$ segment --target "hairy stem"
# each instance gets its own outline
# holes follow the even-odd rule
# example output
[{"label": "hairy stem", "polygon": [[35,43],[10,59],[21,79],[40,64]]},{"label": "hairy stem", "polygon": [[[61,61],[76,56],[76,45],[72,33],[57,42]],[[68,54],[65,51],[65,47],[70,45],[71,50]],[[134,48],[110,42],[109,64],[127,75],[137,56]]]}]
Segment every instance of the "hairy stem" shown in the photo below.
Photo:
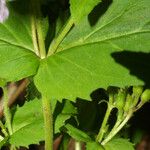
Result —
[{"label": "hairy stem", "polygon": [[31,19],[32,34],[33,42],[35,50],[35,51],[40,57],[42,59],[46,57],[46,53],[44,40],[43,36],[42,25],[42,20],[41,7],[40,9],[41,5],[41,1],[39,0],[31,0],[32,9],[33,13],[33,17]]},{"label": "hairy stem", "polygon": [[111,112],[113,108],[113,107],[109,105],[109,102],[108,105],[104,118],[99,132],[96,139],[97,142],[101,143],[102,140],[104,135],[106,132],[106,126]]},{"label": "hairy stem", "polygon": [[73,25],[74,24],[72,19],[70,18],[65,26],[62,31],[58,36],[58,37],[55,38],[52,42],[49,48],[48,52],[48,56],[52,55],[52,54],[56,53],[58,47],[68,33],[72,27]]},{"label": "hairy stem", "polygon": [[52,114],[52,110],[49,99],[48,99],[45,97],[43,97],[42,102],[43,108],[44,122],[45,128],[44,126],[45,134],[45,150],[53,150],[53,123]]},{"label": "hairy stem", "polygon": [[132,110],[130,111],[129,112],[123,121],[116,129],[111,131],[107,137],[103,140],[101,144],[104,145],[108,142],[121,130],[129,120],[132,116],[133,112]]},{"label": "hairy stem", "polygon": [[118,127],[124,119],[124,115],[122,110],[118,110],[117,118],[116,122],[114,126],[110,132],[113,132],[117,129],[115,128],[119,128]]},{"label": "hairy stem", "polygon": [[5,127],[0,119],[0,126],[1,130],[5,137],[9,136],[8,135],[8,134]]},{"label": "hairy stem", "polygon": [[6,124],[8,129],[9,134],[12,135],[13,131],[12,133],[11,119],[11,115],[8,105],[8,94],[7,87],[3,87],[4,97],[3,95],[4,101],[4,115],[6,120]]},{"label": "hairy stem", "polygon": [[[32,43],[33,41],[34,50],[37,56],[40,56],[39,51],[38,45],[37,41],[38,41],[37,37],[36,33],[37,35],[36,30],[36,25],[35,16],[33,15],[31,15],[31,23],[32,37]],[[32,8],[31,7],[31,9],[32,9]]]},{"label": "hairy stem", "polygon": [[36,24],[37,29],[38,41],[40,54],[40,58],[42,59],[46,57],[45,43],[44,43],[42,29],[41,24],[41,20],[39,19],[37,19]]}]

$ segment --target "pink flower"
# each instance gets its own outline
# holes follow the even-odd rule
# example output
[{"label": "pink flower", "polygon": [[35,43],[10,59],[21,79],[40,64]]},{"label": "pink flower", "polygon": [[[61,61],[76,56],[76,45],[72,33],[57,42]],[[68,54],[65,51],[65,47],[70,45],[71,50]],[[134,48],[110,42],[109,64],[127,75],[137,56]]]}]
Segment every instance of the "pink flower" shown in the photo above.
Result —
[{"label": "pink flower", "polygon": [[0,23],[4,22],[8,17],[9,15],[9,11],[6,5],[6,1],[4,0],[0,0]]}]

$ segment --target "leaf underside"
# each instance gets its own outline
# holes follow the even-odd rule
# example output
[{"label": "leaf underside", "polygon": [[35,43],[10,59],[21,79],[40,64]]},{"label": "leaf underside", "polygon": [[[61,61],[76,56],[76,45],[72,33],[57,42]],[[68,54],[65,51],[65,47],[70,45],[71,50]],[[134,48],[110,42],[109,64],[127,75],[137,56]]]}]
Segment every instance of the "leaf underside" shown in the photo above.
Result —
[{"label": "leaf underside", "polygon": [[119,149],[124,150],[134,150],[134,148],[133,144],[128,141],[128,139],[117,138],[119,139],[114,139],[109,142],[104,146],[105,148],[105,150],[121,150]]},{"label": "leaf underside", "polygon": [[[98,88],[105,88],[110,85],[115,86],[143,85],[144,81],[140,78],[137,78],[135,74],[130,74],[130,70],[124,66],[120,65],[112,56],[114,52],[115,53],[125,50],[136,52],[150,52],[150,44],[148,40],[146,40],[150,38],[150,27],[149,23],[150,13],[149,15],[150,7],[149,8],[150,0],[129,0],[125,1],[121,0],[114,0],[104,15],[99,18],[95,24],[96,25],[91,25],[88,17],[85,17],[80,24],[75,26],[73,30],[68,34],[64,40],[58,48],[58,53],[49,57],[41,62],[37,75],[35,77],[35,82],[38,88],[45,96],[59,99],[66,98],[71,100],[75,100],[77,96],[86,99],[90,99],[90,94]],[[145,63],[141,68],[144,68]],[[137,67],[135,63],[135,67]]]},{"label": "leaf underside", "polygon": [[10,13],[9,19],[4,23],[0,25],[0,74],[0,78],[3,78],[7,80],[5,81],[16,81],[29,76],[36,74],[39,64],[39,60],[37,56],[31,51],[33,51],[33,47],[31,33],[31,28],[29,11],[28,3],[22,4],[23,3],[16,1],[18,2],[13,1],[15,2],[10,2],[8,5]]},{"label": "leaf underside", "polygon": [[40,100],[36,99],[33,99],[35,100],[25,103],[26,104],[22,107],[17,107],[17,110],[14,116],[12,124],[13,132],[13,133],[10,137],[10,138],[9,142],[17,147],[21,146],[28,147],[28,145],[33,144],[39,144],[40,141],[44,141],[44,123],[42,109],[42,103]]}]

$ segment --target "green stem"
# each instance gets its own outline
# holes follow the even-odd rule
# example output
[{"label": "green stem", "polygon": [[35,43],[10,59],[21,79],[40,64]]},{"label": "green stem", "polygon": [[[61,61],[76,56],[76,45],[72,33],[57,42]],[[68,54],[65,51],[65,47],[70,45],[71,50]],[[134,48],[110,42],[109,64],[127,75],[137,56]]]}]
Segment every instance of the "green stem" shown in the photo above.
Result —
[{"label": "green stem", "polygon": [[108,102],[108,107],[105,114],[102,124],[96,139],[97,142],[101,143],[102,140],[104,135],[106,132],[106,126],[111,112],[113,108]]},{"label": "green stem", "polygon": [[58,37],[53,40],[49,48],[48,52],[48,56],[52,55],[52,54],[56,53],[57,49],[59,45],[63,40],[64,38],[68,33],[72,27],[74,23],[72,19],[70,18],[67,23],[65,27],[64,27],[62,31],[58,36]]},{"label": "green stem", "polygon": [[133,112],[132,109],[131,112],[130,110],[128,114],[122,123],[114,130],[111,131],[107,137],[103,140],[101,144],[104,145],[108,142],[121,130],[129,120],[132,116]]},{"label": "green stem", "polygon": [[124,116],[123,111],[124,110],[118,110],[117,119],[115,124],[111,131],[112,132],[113,132],[117,129],[115,128],[118,128],[119,124],[120,125],[124,118],[123,114]]},{"label": "green stem", "polygon": [[11,119],[11,115],[8,105],[8,94],[7,87],[3,87],[4,97],[3,95],[4,99],[4,115],[6,120],[6,124],[8,129],[9,134],[12,135],[13,131],[12,133]]},{"label": "green stem", "polygon": [[[32,34],[32,38],[34,49],[35,52],[37,56],[40,56],[38,46],[37,40],[38,42],[37,37],[36,33],[37,35],[36,31],[36,27],[35,16],[33,15],[31,15],[31,26]],[[31,7],[31,9],[32,9],[32,8]]]},{"label": "green stem", "polygon": [[[42,27],[42,21],[41,8],[40,10],[41,5],[41,1],[39,0],[31,0],[31,2],[33,13],[33,17],[31,19],[32,22],[31,23],[32,27],[31,25],[33,32],[32,30],[32,35],[34,47],[36,51],[36,53],[39,53],[41,59],[45,58],[46,56],[45,44],[44,41]],[[38,51],[37,49],[38,47]]]},{"label": "green stem", "polygon": [[5,137],[9,136],[8,135],[8,134],[5,127],[0,119],[0,126],[1,130]]},{"label": "green stem", "polygon": [[53,123],[52,114],[52,110],[49,99],[48,99],[45,97],[43,97],[42,102],[43,108],[44,122],[45,128],[44,126],[45,134],[45,150],[53,150]]},{"label": "green stem", "polygon": [[36,24],[37,31],[38,41],[40,54],[40,58],[42,59],[46,57],[45,42],[44,44],[43,35],[41,24],[41,20],[39,19],[37,19]]}]

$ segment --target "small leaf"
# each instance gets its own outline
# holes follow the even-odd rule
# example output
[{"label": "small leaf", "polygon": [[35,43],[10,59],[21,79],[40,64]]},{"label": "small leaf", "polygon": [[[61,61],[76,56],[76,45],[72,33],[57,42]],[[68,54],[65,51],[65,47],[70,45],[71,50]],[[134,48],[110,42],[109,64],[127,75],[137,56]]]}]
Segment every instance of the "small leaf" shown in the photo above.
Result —
[{"label": "small leaf", "polygon": [[61,127],[65,125],[66,120],[67,120],[72,116],[65,114],[59,114],[56,119],[55,122],[55,131],[54,129],[55,134],[60,132],[60,130],[59,130]]},{"label": "small leaf", "polygon": [[100,2],[102,1],[100,0],[79,0],[81,1],[77,0],[70,0],[70,3],[71,7],[70,5],[71,12],[71,16],[74,22],[74,23],[78,23],[86,16],[91,12],[94,7],[95,6]]},{"label": "small leaf", "polygon": [[54,131],[55,129],[55,134],[60,132],[60,128],[66,124],[66,121],[76,114],[77,114],[77,110],[70,101],[66,100],[65,100],[63,108],[60,114],[57,115],[55,122],[55,126]]},{"label": "small leaf", "polygon": [[68,124],[64,127],[67,129],[67,133],[73,138],[78,141],[87,142],[91,141],[91,138],[84,132],[76,128],[69,124]]},{"label": "small leaf", "polygon": [[77,109],[76,108],[70,101],[66,100],[65,99],[64,109],[63,107],[62,113],[65,114],[77,114]]},{"label": "small leaf", "polygon": [[28,147],[28,145],[33,144],[39,144],[39,142],[44,140],[44,123],[42,111],[42,104],[40,100],[36,99],[35,100],[25,103],[26,104],[22,107],[17,107],[17,110],[14,116],[12,124],[13,132],[14,133],[10,136],[10,140],[9,140],[11,144],[16,146],[17,147],[21,146]]},{"label": "small leaf", "polygon": [[86,150],[105,150],[99,143],[93,142],[87,142],[86,145]]},{"label": "small leaf", "polygon": [[117,138],[115,139],[114,139],[109,142],[104,146],[105,148],[105,150],[134,150],[134,147],[132,143],[127,140],[129,139]]}]

